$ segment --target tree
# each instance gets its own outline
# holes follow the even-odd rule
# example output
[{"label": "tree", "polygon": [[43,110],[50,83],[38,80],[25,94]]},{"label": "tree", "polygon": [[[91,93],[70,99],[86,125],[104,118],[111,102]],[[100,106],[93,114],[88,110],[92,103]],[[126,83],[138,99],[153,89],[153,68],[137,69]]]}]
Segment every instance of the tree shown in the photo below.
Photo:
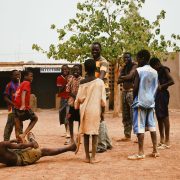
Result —
[{"label": "tree", "polygon": [[[174,52],[175,51],[179,51],[180,49],[175,42],[180,39],[179,35],[172,34],[172,40],[166,40],[164,35],[160,34],[160,26],[161,20],[165,19],[165,11],[163,10],[158,14],[156,20],[152,23],[140,15],[139,11],[142,7],[145,1],[145,0],[85,0],[77,4],[77,11],[75,19],[70,19],[68,24],[60,29],[53,24],[51,27],[51,29],[57,30],[59,42],[57,45],[51,44],[48,51],[43,50],[40,46],[33,44],[32,48],[38,51],[42,52],[46,54],[48,58],[53,58],[56,60],[62,59],[66,59],[71,62],[76,61],[83,62],[86,58],[90,56],[90,46],[92,42],[97,41],[101,42],[103,49],[102,55],[111,63],[115,65],[115,81],[116,81],[118,72],[118,68],[117,63],[122,64],[121,58],[122,54],[126,51],[130,52],[134,55],[140,50],[145,48],[151,51],[152,55],[155,55],[161,58],[166,58],[168,54],[168,48],[172,48]],[[115,93],[117,89],[117,86],[115,86]]]}]

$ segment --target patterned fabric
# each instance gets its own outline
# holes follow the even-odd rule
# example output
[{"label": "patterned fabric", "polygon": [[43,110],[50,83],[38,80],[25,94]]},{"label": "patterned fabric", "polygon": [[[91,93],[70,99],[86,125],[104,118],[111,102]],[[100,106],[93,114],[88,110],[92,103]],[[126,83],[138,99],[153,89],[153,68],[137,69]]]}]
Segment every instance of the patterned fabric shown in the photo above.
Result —
[{"label": "patterned fabric", "polygon": [[124,127],[124,133],[125,137],[130,138],[131,138],[132,125],[133,121],[132,107],[131,106],[133,102],[133,91],[123,91],[122,94],[122,112],[123,122],[122,120]]},{"label": "patterned fabric", "polygon": [[[4,93],[4,95],[7,95],[9,99],[13,102],[14,102],[15,97],[15,93],[19,85],[19,83],[15,83],[12,81],[10,81],[6,86]],[[12,111],[13,107],[12,106],[8,104],[8,111]]]},{"label": "patterned fabric", "polygon": [[109,72],[109,66],[108,62],[104,57],[100,56],[100,58],[97,62],[96,60],[96,68],[95,77],[99,78],[100,74],[100,71],[105,71],[106,73],[106,74],[103,80],[105,85],[106,93],[106,95],[107,99],[108,99],[110,91],[109,90],[109,84],[108,80]]},{"label": "patterned fabric", "polygon": [[71,78],[70,77],[66,86],[66,92],[67,92],[71,93],[76,96],[78,91],[80,82],[82,79],[82,77],[80,76],[77,78],[73,76]]},{"label": "patterned fabric", "polygon": [[145,66],[138,68],[137,67],[137,71],[139,76],[140,83],[139,81],[139,87],[138,94],[135,98],[133,103],[133,107],[139,107],[150,108],[154,108],[155,106],[155,97],[158,85],[158,78],[157,71],[150,67],[152,66],[148,65],[145,65]]}]

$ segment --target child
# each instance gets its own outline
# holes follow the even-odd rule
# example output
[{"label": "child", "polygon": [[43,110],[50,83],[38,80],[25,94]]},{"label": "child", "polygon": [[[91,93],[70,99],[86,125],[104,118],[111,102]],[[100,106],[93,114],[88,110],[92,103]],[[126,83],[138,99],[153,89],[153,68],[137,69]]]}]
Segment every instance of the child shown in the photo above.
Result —
[{"label": "child", "polygon": [[[156,115],[158,122],[159,129],[160,135],[160,142],[158,146],[158,149],[165,149],[170,148],[169,136],[170,132],[169,111],[168,113],[169,96],[168,87],[174,84],[173,78],[171,77],[170,73],[170,69],[167,67],[163,66],[158,58],[152,58],[150,61],[150,63],[151,67],[158,71],[158,76],[159,84],[158,89],[155,101],[155,109]],[[164,135],[165,133],[165,137]]]},{"label": "child", "polygon": [[[95,77],[96,64],[94,60],[93,59],[89,59],[85,61],[85,70],[87,73],[87,75],[85,79],[81,81],[76,99],[75,104],[75,108],[77,109],[80,105],[80,113],[81,119],[80,130],[80,134],[84,134],[84,145],[86,157],[85,162],[92,163],[94,163],[99,162],[95,159],[97,144],[98,136],[98,132],[100,124],[101,116],[102,111],[101,113],[102,106],[104,109],[106,102],[106,94],[104,82],[100,79]],[[89,149],[89,139],[91,134],[92,136],[92,155],[90,158]]]},{"label": "child", "polygon": [[69,117],[70,116],[68,120],[69,124],[70,135],[71,139],[71,143],[75,142],[74,141],[73,124],[74,121],[78,121],[80,126],[80,116],[79,109],[74,109],[74,103],[78,90],[80,82],[81,78],[82,80],[81,73],[81,66],[79,65],[74,65],[73,68],[73,76],[70,78],[66,87],[66,92],[68,92],[70,97],[69,96],[68,103],[70,107],[69,113]]},{"label": "child", "polygon": [[[38,118],[35,114],[31,109],[30,104],[31,85],[31,83],[33,79],[33,73],[30,71],[25,71],[24,76],[24,80],[20,85],[17,90],[15,96],[15,129],[16,137],[19,141],[24,142],[25,138],[25,137],[27,134],[34,126],[38,120]],[[23,134],[19,134],[20,123],[25,120],[27,120],[30,119],[30,122]]]},{"label": "child", "polygon": [[158,76],[156,71],[148,65],[150,57],[150,55],[149,51],[145,50],[140,50],[137,55],[138,67],[136,71],[135,78],[133,94],[134,94],[134,101],[132,106],[133,108],[133,125],[134,133],[137,134],[138,140],[139,150],[138,154],[132,155],[133,156],[128,156],[128,159],[133,160],[143,159],[145,158],[143,145],[144,143],[144,137],[145,129],[148,128],[148,129],[151,133],[151,137],[153,145],[153,151],[151,155],[154,157],[158,157],[160,155],[157,151],[157,145],[156,128],[154,116],[155,99],[155,95],[157,90],[158,84]]},{"label": "child", "polygon": [[64,144],[66,145],[70,143],[69,128],[68,122],[67,119],[67,113],[69,112],[69,108],[68,103],[69,94],[70,93],[66,92],[66,87],[69,77],[70,79],[69,73],[69,69],[68,65],[63,65],[61,69],[62,71],[62,73],[57,77],[57,81],[58,93],[59,91],[58,97],[62,98],[60,99],[60,103],[59,116],[60,125],[64,124],[65,125],[66,135],[66,140]]},{"label": "child", "polygon": [[[4,131],[4,141],[8,141],[10,138],[14,125],[14,105],[15,93],[20,84],[21,74],[18,70],[13,70],[11,73],[11,80],[7,85],[4,94],[4,99],[8,105],[8,117],[6,125]],[[22,124],[21,122],[20,132],[22,133],[22,128],[23,130]]]}]

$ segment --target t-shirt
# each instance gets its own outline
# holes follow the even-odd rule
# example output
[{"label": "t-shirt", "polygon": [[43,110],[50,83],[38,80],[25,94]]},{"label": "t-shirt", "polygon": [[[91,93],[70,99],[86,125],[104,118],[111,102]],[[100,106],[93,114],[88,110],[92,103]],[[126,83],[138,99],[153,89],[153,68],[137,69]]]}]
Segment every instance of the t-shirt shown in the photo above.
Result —
[{"label": "t-shirt", "polygon": [[66,91],[70,93],[71,93],[76,96],[78,92],[80,82],[82,79],[82,77],[80,76],[76,78],[77,77],[72,76],[68,81],[67,85],[66,86]]},{"label": "t-shirt", "polygon": [[100,74],[100,71],[105,71],[106,73],[106,74],[103,80],[105,85],[105,88],[108,89],[109,87],[108,77],[109,73],[108,75],[109,71],[109,66],[108,62],[104,57],[100,56],[99,60],[96,61],[96,66],[95,77],[99,78]]},{"label": "t-shirt", "polygon": [[23,81],[18,88],[15,94],[15,108],[19,109],[21,107],[22,103],[22,99],[21,95],[22,97],[22,92],[25,91],[26,91],[25,100],[25,108],[26,110],[30,109],[30,101],[31,87],[31,83],[28,81]]},{"label": "t-shirt", "polygon": [[147,109],[150,108],[154,108],[155,106],[155,96],[157,91],[158,85],[158,76],[157,71],[150,67],[152,66],[148,65],[145,65],[145,66],[137,68],[137,70],[139,77],[139,87],[138,94],[135,98],[132,107],[142,107]]},{"label": "t-shirt", "polygon": [[[67,83],[69,78],[71,77],[69,75],[66,79],[63,75],[59,75],[57,78],[57,82],[55,83],[57,83],[57,87],[64,87],[65,86],[66,87]],[[63,92],[59,93],[58,96],[59,97],[66,99],[70,98],[69,97],[69,92],[66,92],[66,89],[67,88],[65,88]]]},{"label": "t-shirt", "polygon": [[[15,93],[19,85],[18,81],[17,83],[16,83],[12,81],[10,81],[6,86],[4,93],[4,95],[8,96],[8,97],[14,104],[15,94]],[[11,111],[13,109],[12,105],[8,104],[8,111]]]}]

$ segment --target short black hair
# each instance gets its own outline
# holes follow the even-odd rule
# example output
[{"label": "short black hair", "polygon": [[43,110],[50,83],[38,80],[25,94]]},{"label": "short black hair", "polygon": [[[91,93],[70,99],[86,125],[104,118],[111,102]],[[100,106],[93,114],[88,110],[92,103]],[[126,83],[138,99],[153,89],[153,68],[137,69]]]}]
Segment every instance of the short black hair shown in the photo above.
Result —
[{"label": "short black hair", "polygon": [[133,55],[129,52],[124,52],[124,56],[125,54],[129,54],[131,56]]},{"label": "short black hair", "polygon": [[70,67],[66,64],[63,64],[61,68],[65,67],[69,68]]},{"label": "short black hair", "polygon": [[76,64],[72,67],[75,68],[73,67],[78,67],[80,69],[80,73],[82,76],[82,65],[80,64]]},{"label": "short black hair", "polygon": [[12,70],[11,72],[11,76],[13,76],[14,72],[20,72],[17,70]]},{"label": "short black hair", "polygon": [[152,58],[151,58],[149,63],[151,67],[153,67],[159,63],[160,63],[160,60],[158,58],[154,57]]},{"label": "short black hair", "polygon": [[29,75],[30,73],[34,74],[33,73],[31,70],[28,70],[24,71],[23,75],[24,73],[24,77]]},{"label": "short black hair", "polygon": [[144,49],[140,51],[137,53],[137,58],[138,58],[145,62],[146,63],[148,63],[150,59],[150,52],[148,50]]},{"label": "short black hair", "polygon": [[101,49],[102,49],[101,44],[98,42],[94,42],[93,41],[92,46],[94,45],[98,45],[100,48]]},{"label": "short black hair", "polygon": [[86,60],[84,64],[85,68],[85,71],[88,73],[94,73],[96,69],[96,61],[95,63],[94,59],[90,58]]}]

